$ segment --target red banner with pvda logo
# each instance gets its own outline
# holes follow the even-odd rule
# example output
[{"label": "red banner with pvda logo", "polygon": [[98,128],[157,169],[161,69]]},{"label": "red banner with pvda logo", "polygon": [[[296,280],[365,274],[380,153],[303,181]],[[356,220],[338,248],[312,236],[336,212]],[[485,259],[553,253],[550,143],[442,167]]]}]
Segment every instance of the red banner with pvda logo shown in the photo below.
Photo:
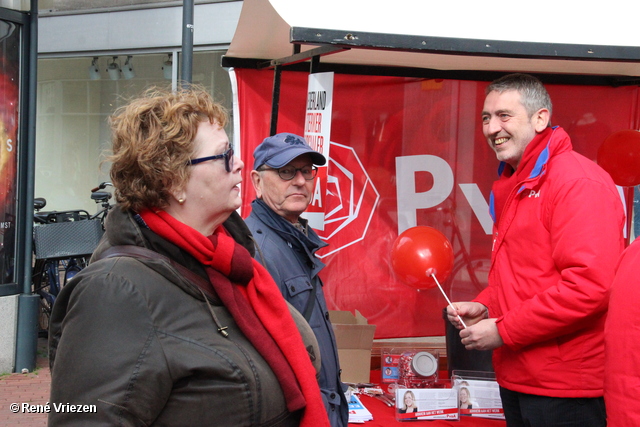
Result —
[{"label": "red banner with pvda logo", "polygon": [[[424,225],[436,228],[450,240],[455,254],[454,269],[442,286],[452,301],[470,300],[486,286],[491,248],[491,222],[487,209],[491,184],[497,177],[498,161],[482,135],[480,118],[487,82],[334,74],[329,139],[317,139],[314,143],[328,149],[325,188],[318,187],[323,206],[314,205],[324,216],[323,226],[315,230],[329,245],[318,254],[327,266],[321,273],[329,309],[360,311],[376,329],[376,338],[444,335],[443,308],[448,304],[437,288],[419,291],[400,282],[391,269],[391,249],[397,236],[411,226]],[[637,107],[640,91],[637,87],[546,85],[554,104],[553,123],[567,129],[577,151],[594,160],[599,147],[607,136],[620,129],[638,128],[640,121]],[[269,133],[273,72],[265,70],[236,69],[241,155],[245,163],[242,216],[246,218],[255,195],[249,176],[253,150]],[[277,132],[290,132],[302,135],[318,126],[317,117],[309,119],[309,73],[284,71],[282,77]],[[324,130],[327,123],[323,115],[320,125]]]}]

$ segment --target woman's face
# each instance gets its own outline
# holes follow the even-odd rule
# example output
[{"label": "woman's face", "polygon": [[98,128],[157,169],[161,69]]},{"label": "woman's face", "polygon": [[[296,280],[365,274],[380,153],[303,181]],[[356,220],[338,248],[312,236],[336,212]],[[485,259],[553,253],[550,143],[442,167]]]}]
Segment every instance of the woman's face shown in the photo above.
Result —
[{"label": "woman's face", "polygon": [[[225,162],[223,158],[207,161],[189,166],[191,174],[184,190],[176,197],[185,199],[178,214],[178,219],[207,235],[211,234],[216,227],[227,219],[231,212],[241,206],[240,190],[239,185],[242,180],[240,172],[244,165],[240,158],[234,157],[233,168],[231,172],[227,172],[225,168]],[[199,126],[194,140],[195,152],[192,158],[198,158],[219,155],[228,150],[230,146],[226,132],[216,123],[212,124],[208,121],[204,121]]]},{"label": "woman's face", "polygon": [[461,402],[465,403],[467,402],[469,398],[469,394],[467,390],[465,389],[461,389],[459,393],[460,399]]},{"label": "woman's face", "polygon": [[414,399],[412,393],[405,393],[404,398],[404,402],[406,407],[412,407],[414,403]]}]

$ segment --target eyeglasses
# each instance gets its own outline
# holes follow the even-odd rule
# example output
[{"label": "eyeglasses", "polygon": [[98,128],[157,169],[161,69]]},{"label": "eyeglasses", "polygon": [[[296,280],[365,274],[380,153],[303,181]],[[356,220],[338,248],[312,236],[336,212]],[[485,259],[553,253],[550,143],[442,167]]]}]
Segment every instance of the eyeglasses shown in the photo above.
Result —
[{"label": "eyeglasses", "polygon": [[211,160],[224,159],[225,165],[225,169],[229,174],[233,170],[234,164],[234,151],[232,146],[226,151],[219,155],[217,155],[192,159],[188,161],[188,165],[196,165],[203,162]]},{"label": "eyeglasses", "polygon": [[280,178],[286,181],[292,180],[296,175],[298,171],[300,171],[304,179],[308,181],[312,180],[316,177],[318,169],[314,166],[307,166],[300,168],[295,168],[290,166],[286,166],[278,169],[270,168],[261,168],[260,171],[273,171],[277,172]]}]

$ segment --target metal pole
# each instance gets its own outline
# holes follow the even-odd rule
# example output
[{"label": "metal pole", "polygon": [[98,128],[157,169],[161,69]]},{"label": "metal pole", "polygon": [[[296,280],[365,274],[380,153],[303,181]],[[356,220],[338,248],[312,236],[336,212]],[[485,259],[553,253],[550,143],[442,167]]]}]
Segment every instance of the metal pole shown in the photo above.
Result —
[{"label": "metal pole", "polygon": [[182,40],[181,71],[181,79],[182,85],[187,86],[192,82],[193,51],[194,13],[194,0],[185,0],[183,3],[183,17]]},{"label": "metal pole", "polygon": [[272,108],[271,115],[270,132],[270,136],[274,136],[277,132],[277,127],[279,107],[279,103],[281,80],[281,76],[282,68],[279,64],[274,67],[274,80],[272,96]]},{"label": "metal pole", "polygon": [[310,74],[318,73],[319,63],[320,65],[320,57],[318,54],[317,56],[313,56],[311,59],[310,70]]},{"label": "metal pole", "polygon": [[19,185],[21,198],[18,204],[18,214],[20,226],[17,234],[22,237],[22,243],[18,245],[16,265],[23,266],[22,271],[17,271],[16,276],[22,272],[22,293],[18,298],[18,311],[15,362],[15,372],[26,370],[30,372],[35,369],[38,331],[37,316],[39,305],[39,296],[31,293],[31,264],[32,242],[34,185],[35,179],[35,147],[36,107],[38,39],[38,0],[31,0],[30,20],[25,38],[28,42],[28,52],[24,65],[27,71],[22,73],[26,80],[24,87],[27,92],[26,97],[21,94],[21,99],[26,101],[26,113],[27,126],[22,125],[25,146],[24,155],[20,162],[21,172],[18,177],[23,185]]}]

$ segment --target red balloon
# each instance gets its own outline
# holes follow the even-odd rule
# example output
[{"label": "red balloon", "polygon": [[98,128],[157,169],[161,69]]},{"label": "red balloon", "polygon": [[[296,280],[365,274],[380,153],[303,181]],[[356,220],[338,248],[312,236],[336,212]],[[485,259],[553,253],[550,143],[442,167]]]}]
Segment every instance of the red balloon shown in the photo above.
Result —
[{"label": "red balloon", "polygon": [[597,154],[597,163],[610,174],[615,184],[622,186],[633,186],[640,185],[640,132],[633,130],[621,130],[613,133],[605,139],[603,143],[599,148]]},{"label": "red balloon", "polygon": [[434,228],[426,226],[417,226],[408,229],[401,233],[395,241],[391,251],[391,264],[395,273],[402,282],[409,286],[419,289],[429,289],[437,286],[435,281],[429,273],[434,273],[441,286],[453,269],[454,256],[452,246],[448,239],[441,232]]}]

